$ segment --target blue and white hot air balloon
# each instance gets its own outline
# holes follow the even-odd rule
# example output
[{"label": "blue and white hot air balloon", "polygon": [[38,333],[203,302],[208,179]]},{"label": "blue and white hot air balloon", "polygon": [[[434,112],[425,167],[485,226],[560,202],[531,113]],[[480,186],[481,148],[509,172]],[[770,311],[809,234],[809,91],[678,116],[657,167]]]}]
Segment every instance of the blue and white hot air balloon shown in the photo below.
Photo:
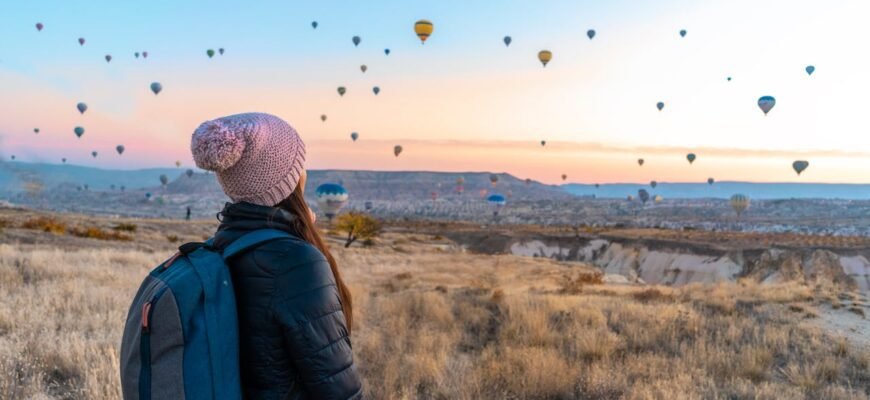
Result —
[{"label": "blue and white hot air balloon", "polygon": [[758,99],[758,104],[759,108],[763,111],[766,116],[772,109],[775,106],[776,102],[775,98],[772,96],[763,96]]},{"label": "blue and white hot air balloon", "polygon": [[506,204],[506,199],[504,195],[498,194],[493,194],[487,197],[487,203],[491,206],[494,216],[498,216],[499,212]]},{"label": "blue and white hot air balloon", "polygon": [[331,183],[326,183],[317,187],[315,194],[317,201],[319,207],[329,220],[331,221],[346,204],[349,197],[348,193],[344,187],[339,184]]}]

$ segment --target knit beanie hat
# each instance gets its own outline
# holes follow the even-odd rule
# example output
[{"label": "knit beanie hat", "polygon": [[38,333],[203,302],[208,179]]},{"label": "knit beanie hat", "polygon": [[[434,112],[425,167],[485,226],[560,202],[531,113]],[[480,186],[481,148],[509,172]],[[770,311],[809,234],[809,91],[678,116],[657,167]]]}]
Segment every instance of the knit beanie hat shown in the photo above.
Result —
[{"label": "knit beanie hat", "polygon": [[194,160],[198,167],[207,170],[214,171],[223,190],[235,203],[242,201],[265,206],[274,206],[286,198],[295,190],[304,169],[305,153],[305,146],[299,135],[288,123],[273,115],[262,113],[247,113],[224,117],[202,123],[192,135],[191,149]]}]

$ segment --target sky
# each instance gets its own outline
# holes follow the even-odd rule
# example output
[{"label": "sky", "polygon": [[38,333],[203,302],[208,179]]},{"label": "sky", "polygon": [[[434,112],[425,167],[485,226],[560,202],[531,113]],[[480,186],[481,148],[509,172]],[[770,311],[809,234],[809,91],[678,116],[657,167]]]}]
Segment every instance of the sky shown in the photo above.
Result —
[{"label": "sky", "polygon": [[[345,1],[311,2],[262,0],[243,5],[236,1],[0,1],[0,157],[57,164],[63,156],[73,164],[124,169],[169,166],[179,159],[184,167],[194,167],[189,151],[190,134],[203,121],[230,114],[255,111],[276,114],[294,126],[308,145],[308,168],[506,172],[550,183],[569,182],[702,182],[709,178],[746,181],[870,183],[870,119],[866,118],[870,85],[870,53],[865,51],[870,32],[870,3],[864,0],[810,1],[801,0],[515,1]],[[435,32],[423,46],[412,30],[415,21],[424,18],[434,22]],[[774,95],[778,103],[766,117],[757,107],[758,97]],[[810,168],[799,177],[790,167],[796,159],[810,160]],[[543,48],[553,51],[553,60],[544,69],[536,57]],[[156,80],[164,86],[157,97],[148,88]],[[87,129],[81,140],[72,133],[76,125]],[[87,102],[89,110],[80,116],[76,103]],[[699,156],[692,166],[684,158],[689,151]],[[398,158],[391,153],[397,143],[405,149]],[[206,49],[227,51],[208,59]],[[113,151],[119,143],[127,149],[121,157]],[[134,58],[134,52],[148,51],[148,59]],[[348,94],[339,97],[336,87],[345,85]],[[811,77],[804,71],[807,64],[817,67]],[[357,48],[350,39],[357,34],[363,40]],[[593,41],[586,37],[587,29],[597,30]],[[359,132],[359,141],[350,141],[350,132]],[[511,46],[504,46],[503,36],[512,36]]]}]

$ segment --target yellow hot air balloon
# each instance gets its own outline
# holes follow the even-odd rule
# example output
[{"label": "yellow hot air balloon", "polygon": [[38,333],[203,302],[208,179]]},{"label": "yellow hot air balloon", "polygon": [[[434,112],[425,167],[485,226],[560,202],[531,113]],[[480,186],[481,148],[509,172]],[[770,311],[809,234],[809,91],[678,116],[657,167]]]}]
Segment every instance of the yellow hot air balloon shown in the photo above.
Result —
[{"label": "yellow hot air balloon", "polygon": [[181,162],[180,160],[176,160],[175,163],[176,167],[180,167],[181,166]]},{"label": "yellow hot air balloon", "polygon": [[420,39],[423,45],[434,30],[434,26],[432,22],[428,20],[422,19],[416,22],[414,26],[415,32]]},{"label": "yellow hot air balloon", "polygon": [[548,50],[541,50],[538,54],[538,58],[545,68],[549,62],[552,58],[552,52]]}]

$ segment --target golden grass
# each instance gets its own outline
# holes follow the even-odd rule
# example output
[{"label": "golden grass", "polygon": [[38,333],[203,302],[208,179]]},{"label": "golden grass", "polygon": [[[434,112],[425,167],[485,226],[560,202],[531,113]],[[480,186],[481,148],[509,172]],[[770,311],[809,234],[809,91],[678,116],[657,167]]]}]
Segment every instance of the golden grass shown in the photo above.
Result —
[{"label": "golden grass", "polygon": [[[352,341],[368,399],[805,399],[866,399],[870,392],[870,355],[842,339],[834,340],[799,323],[815,296],[811,288],[788,284],[763,286],[749,282],[680,288],[609,286],[587,276],[593,270],[547,260],[504,256],[478,256],[388,235],[383,246],[335,250],[354,294],[356,326]],[[128,305],[143,276],[170,253],[92,248],[66,252],[47,247],[0,246],[0,399],[36,398],[81,399],[118,399],[118,345]],[[581,290],[564,290],[568,282],[581,281]],[[389,249],[402,239],[403,254]]]}]

